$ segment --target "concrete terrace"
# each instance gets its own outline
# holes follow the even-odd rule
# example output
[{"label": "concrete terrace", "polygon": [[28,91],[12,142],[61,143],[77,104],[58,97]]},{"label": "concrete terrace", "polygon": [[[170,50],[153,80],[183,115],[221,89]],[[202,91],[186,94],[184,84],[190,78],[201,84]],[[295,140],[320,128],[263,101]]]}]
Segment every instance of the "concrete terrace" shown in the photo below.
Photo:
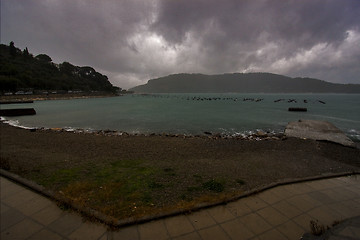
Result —
[{"label": "concrete terrace", "polygon": [[[44,197],[5,178],[1,177],[1,240],[14,239],[54,239],[83,239],[106,240],[129,239],[133,240],[154,239],[217,239],[300,239],[303,234],[310,231],[310,220],[317,220],[320,225],[331,226],[334,222],[360,216],[360,175],[350,177],[343,177],[312,181],[275,187],[253,196],[247,197],[225,205],[210,208],[189,214],[162,219],[146,223],[122,228],[117,231],[108,230],[106,226],[85,221],[78,214],[61,210],[55,203]],[[331,233],[329,239],[360,239],[360,222],[358,217],[353,221],[348,221],[335,232]]]}]

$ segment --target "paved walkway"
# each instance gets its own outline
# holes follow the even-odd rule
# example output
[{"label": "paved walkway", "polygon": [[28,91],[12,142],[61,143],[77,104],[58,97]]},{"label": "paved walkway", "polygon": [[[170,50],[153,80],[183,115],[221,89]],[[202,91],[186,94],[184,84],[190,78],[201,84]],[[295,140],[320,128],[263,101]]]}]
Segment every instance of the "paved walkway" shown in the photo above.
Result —
[{"label": "paved walkway", "polygon": [[[318,220],[318,224],[330,225],[335,221],[343,220],[353,217],[360,216],[360,176],[353,176],[314,181],[277,187],[251,197],[244,198],[229,204],[204,210],[187,215],[182,215],[124,228],[118,231],[108,231],[105,226],[83,221],[79,215],[60,210],[53,202],[29,190],[1,177],[1,240],[14,239],[50,239],[54,240],[61,239],[93,239],[100,240],[113,239],[130,240],[143,239],[214,239],[218,240],[225,239],[298,239],[305,233],[310,231],[310,220]],[[360,239],[360,226],[341,227],[343,236],[354,237],[348,239]],[[329,239],[340,239],[335,237]]]}]

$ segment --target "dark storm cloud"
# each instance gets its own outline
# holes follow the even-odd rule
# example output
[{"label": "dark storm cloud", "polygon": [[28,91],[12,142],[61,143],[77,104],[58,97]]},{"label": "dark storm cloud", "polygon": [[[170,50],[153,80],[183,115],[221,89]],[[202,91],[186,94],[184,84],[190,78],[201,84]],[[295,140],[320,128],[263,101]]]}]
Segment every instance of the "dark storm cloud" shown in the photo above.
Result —
[{"label": "dark storm cloud", "polygon": [[[151,27],[169,42],[176,44],[180,44],[185,41],[187,35],[192,34],[203,48],[201,54],[206,54],[208,61],[203,63],[219,72],[224,66],[227,71],[233,69],[244,68],[261,63],[268,64],[267,59],[288,58],[303,49],[308,49],[320,43],[331,44],[335,47],[342,43],[347,35],[346,31],[352,29],[359,31],[360,15],[360,1],[314,1],[310,0],[298,1],[238,1],[232,0],[218,1],[205,0],[201,1],[163,1],[157,21]],[[260,50],[269,44],[270,49],[268,54],[264,56],[257,56]],[[217,61],[218,56],[228,61]]]},{"label": "dark storm cloud", "polygon": [[7,43],[12,40],[20,47],[28,47],[33,53],[48,53],[55,62],[69,61],[78,65],[90,65],[108,75],[112,82],[125,88],[146,82],[150,78],[181,72],[194,72],[209,73],[266,71],[294,76],[308,76],[336,82],[360,82],[359,60],[360,56],[360,0],[354,0],[286,0],[241,0],[180,0],[106,0],[102,1],[88,0],[2,0],[1,5],[1,43]]}]

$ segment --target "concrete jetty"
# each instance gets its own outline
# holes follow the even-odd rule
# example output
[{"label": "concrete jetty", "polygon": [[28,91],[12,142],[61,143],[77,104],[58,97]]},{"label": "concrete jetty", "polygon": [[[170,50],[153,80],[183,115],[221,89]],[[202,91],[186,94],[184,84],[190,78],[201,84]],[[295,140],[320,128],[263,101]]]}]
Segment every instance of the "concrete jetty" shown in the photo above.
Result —
[{"label": "concrete jetty", "polygon": [[285,133],[286,136],[291,137],[304,138],[318,140],[334,142],[346,146],[351,147],[355,147],[354,142],[345,135],[342,131],[332,124],[326,121],[308,120],[300,120],[295,122],[291,122],[286,126]]}]

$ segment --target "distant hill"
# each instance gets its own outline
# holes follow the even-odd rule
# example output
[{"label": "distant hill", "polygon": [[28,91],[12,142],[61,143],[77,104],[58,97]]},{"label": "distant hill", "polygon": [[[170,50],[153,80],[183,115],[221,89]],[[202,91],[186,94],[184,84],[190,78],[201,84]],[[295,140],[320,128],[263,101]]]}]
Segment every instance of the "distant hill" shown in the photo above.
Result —
[{"label": "distant hill", "polygon": [[360,84],[336,84],[316,79],[308,78],[293,78],[281,75],[266,73],[235,73],[231,74],[214,75],[192,74],[177,74],[150,80],[146,84],[135,87],[128,90],[140,93],[202,93],[206,92],[219,93],[231,92],[248,93],[360,93]]},{"label": "distant hill", "polygon": [[51,57],[44,54],[40,54],[34,57],[26,48],[22,51],[14,46],[12,41],[9,46],[0,43],[0,92],[13,92],[26,89],[39,90],[87,91],[95,91],[114,92],[120,88],[118,88],[113,86],[108,80],[107,76],[100,74],[91,67],[81,67],[72,65],[71,63],[65,62],[58,64],[53,63]]}]

